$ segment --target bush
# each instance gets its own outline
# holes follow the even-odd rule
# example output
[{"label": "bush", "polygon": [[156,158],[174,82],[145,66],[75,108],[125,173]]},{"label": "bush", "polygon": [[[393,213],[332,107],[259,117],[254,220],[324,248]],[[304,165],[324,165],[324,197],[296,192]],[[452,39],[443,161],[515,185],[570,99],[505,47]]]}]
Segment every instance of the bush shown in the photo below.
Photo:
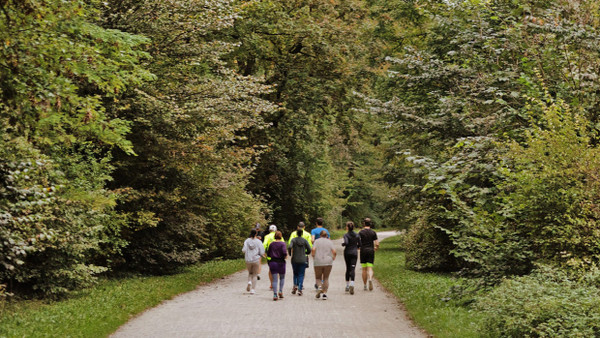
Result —
[{"label": "bush", "polygon": [[408,230],[404,244],[404,249],[406,253],[406,267],[412,270],[421,271],[451,271],[456,269],[457,265],[456,259],[450,253],[453,247],[452,243],[447,234],[432,224],[430,219],[426,217],[422,217]]},{"label": "bush", "polygon": [[547,92],[545,99],[533,99],[529,109],[530,116],[542,115],[537,122],[532,121],[533,128],[525,134],[527,144],[523,145],[509,141],[510,152],[506,155],[514,168],[507,168],[508,178],[506,185],[505,210],[509,211],[514,221],[532,244],[532,249],[536,254],[536,259],[550,261],[564,267],[586,271],[592,265],[600,262],[600,243],[598,219],[600,219],[600,180],[597,174],[600,170],[600,149],[596,144],[595,135],[589,131],[589,121],[582,115],[573,111],[571,107],[559,99],[554,100]]},{"label": "bush", "polygon": [[567,275],[557,270],[543,268],[530,275],[503,281],[498,287],[478,300],[476,307],[484,313],[486,318],[485,332],[491,336],[528,337],[596,337],[600,336],[600,290],[593,286],[578,283],[568,278]]},{"label": "bush", "polygon": [[0,266],[0,282],[12,281],[15,287],[49,295],[59,295],[75,288],[87,285],[94,281],[94,275],[106,270],[106,266],[93,264],[107,252],[118,252],[123,243],[120,239],[111,236],[112,229],[121,227],[121,217],[115,213],[112,207],[114,203],[111,194],[102,188],[110,167],[101,161],[95,161],[92,153],[83,160],[72,153],[69,159],[53,160],[31,148],[26,142],[19,142],[9,145],[0,141],[0,158],[4,159],[0,164]]}]

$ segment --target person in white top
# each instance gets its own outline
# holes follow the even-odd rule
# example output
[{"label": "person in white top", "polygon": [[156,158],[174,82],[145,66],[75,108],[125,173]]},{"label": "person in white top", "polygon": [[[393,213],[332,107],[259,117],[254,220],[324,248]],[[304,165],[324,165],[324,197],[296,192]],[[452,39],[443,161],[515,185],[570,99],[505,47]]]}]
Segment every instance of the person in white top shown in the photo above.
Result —
[{"label": "person in white top", "polygon": [[314,269],[318,288],[316,298],[322,297],[323,301],[327,299],[327,292],[329,284],[329,276],[331,272],[333,262],[336,257],[336,252],[334,248],[333,243],[327,236],[327,231],[323,230],[320,234],[320,237],[313,243],[312,253]]},{"label": "person in white top", "polygon": [[250,233],[250,237],[246,239],[243,245],[242,251],[245,255],[245,259],[248,272],[248,283],[246,289],[250,294],[254,294],[255,292],[257,277],[259,273],[261,257],[265,257],[265,251],[262,243],[257,237],[256,239],[257,231],[253,228]]}]

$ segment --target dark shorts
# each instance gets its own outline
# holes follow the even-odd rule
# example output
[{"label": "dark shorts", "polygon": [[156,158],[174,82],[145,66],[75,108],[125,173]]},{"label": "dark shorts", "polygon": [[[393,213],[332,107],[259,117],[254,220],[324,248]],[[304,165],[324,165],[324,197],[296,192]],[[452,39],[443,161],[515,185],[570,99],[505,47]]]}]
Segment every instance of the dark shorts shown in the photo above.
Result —
[{"label": "dark shorts", "polygon": [[360,261],[361,265],[366,264],[374,264],[374,258],[375,254],[374,250],[360,250]]}]

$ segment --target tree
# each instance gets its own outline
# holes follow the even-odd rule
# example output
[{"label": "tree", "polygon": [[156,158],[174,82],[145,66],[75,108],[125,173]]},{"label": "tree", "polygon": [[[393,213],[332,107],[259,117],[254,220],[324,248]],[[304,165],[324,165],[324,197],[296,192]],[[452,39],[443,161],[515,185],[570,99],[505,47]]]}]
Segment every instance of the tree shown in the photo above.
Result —
[{"label": "tree", "polygon": [[117,169],[113,186],[126,192],[126,198],[118,208],[129,215],[129,228],[122,233],[129,242],[125,257],[129,266],[148,271],[169,272],[180,266],[216,256],[239,256],[236,244],[246,236],[250,226],[262,218],[263,203],[244,188],[263,148],[246,140],[247,130],[262,130],[268,127],[262,117],[273,110],[273,105],[260,97],[270,91],[270,87],[262,84],[259,77],[240,75],[222,61],[223,55],[232,51],[235,45],[218,39],[219,32],[233,25],[237,9],[230,1],[111,1],[104,10],[104,26],[147,36],[152,40],[147,49],[153,58],[145,65],[156,77],[156,81],[146,83],[137,90],[128,92],[124,109],[114,109],[117,115],[133,121],[131,138],[137,157],[123,152],[115,157]]},{"label": "tree", "polygon": [[129,130],[128,122],[110,115],[102,104],[106,101],[116,101],[123,89],[151,78],[150,74],[139,66],[139,60],[148,56],[139,47],[148,41],[143,37],[102,28],[92,23],[95,11],[83,1],[72,1],[67,3],[20,1],[1,1],[0,38],[2,42],[0,55],[0,283],[10,282],[11,287],[54,295],[59,295],[75,287],[88,284],[96,274],[107,269],[106,257],[116,254],[124,244],[118,235],[124,219],[114,211],[116,195],[105,187],[113,168],[110,162],[111,153],[116,147],[126,153],[132,153],[132,144],[124,137]]}]

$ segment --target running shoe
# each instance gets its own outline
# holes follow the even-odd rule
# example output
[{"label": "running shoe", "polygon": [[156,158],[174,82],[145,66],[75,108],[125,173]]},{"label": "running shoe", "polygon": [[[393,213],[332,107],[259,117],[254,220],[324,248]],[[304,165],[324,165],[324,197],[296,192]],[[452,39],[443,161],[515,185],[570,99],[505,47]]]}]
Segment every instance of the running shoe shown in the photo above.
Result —
[{"label": "running shoe", "polygon": [[365,283],[364,287],[364,291],[367,291],[367,286]]},{"label": "running shoe", "polygon": [[250,291],[252,283],[252,282],[249,281],[246,288],[247,291]]},{"label": "running shoe", "polygon": [[293,286],[292,292],[290,293],[295,294],[297,293],[295,292],[299,289],[298,288],[297,286]]},{"label": "running shoe", "polygon": [[372,291],[373,289],[373,284],[372,280],[369,280],[368,283],[369,287],[369,291]]},{"label": "running shoe", "polygon": [[255,294],[255,290],[253,289],[251,289],[250,292],[251,295],[254,295]]},{"label": "running shoe", "polygon": [[298,296],[302,296],[303,293],[302,290],[298,290]]},{"label": "running shoe", "polygon": [[277,294],[274,294],[273,299],[273,301],[277,301],[278,299],[278,298]]},{"label": "running shoe", "polygon": [[323,300],[327,300],[328,298],[326,294],[323,294],[322,297]]},{"label": "running shoe", "polygon": [[354,285],[351,285],[349,288],[349,292],[352,296],[354,293]]},{"label": "running shoe", "polygon": [[318,290],[318,285],[316,283],[314,284],[315,290]]},{"label": "running shoe", "polygon": [[260,280],[261,279],[259,274],[258,276],[257,274],[257,280]]},{"label": "running shoe", "polygon": [[317,299],[321,297],[322,290],[320,289],[319,288],[315,297],[317,298]]},{"label": "running shoe", "polygon": [[345,292],[349,292],[349,287],[348,284],[345,288]]},{"label": "running shoe", "polygon": [[284,298],[283,294],[284,293],[280,292],[279,291],[278,296],[281,300],[282,299]]}]

